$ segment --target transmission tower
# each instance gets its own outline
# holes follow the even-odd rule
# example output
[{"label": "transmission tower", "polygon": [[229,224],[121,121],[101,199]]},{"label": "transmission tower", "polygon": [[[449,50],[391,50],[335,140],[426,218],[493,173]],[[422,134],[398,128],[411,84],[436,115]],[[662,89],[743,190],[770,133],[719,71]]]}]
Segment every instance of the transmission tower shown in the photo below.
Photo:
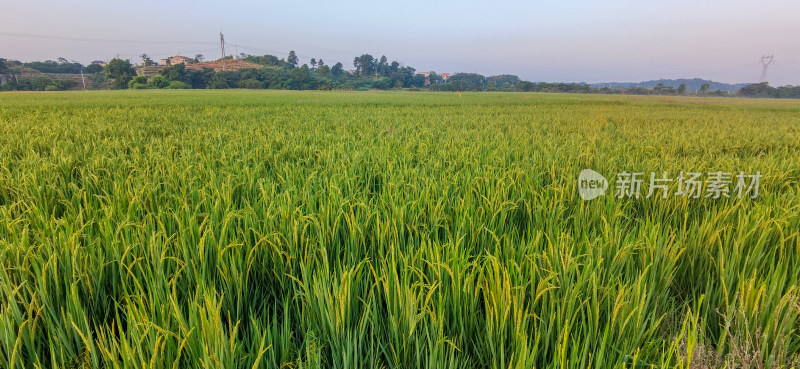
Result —
[{"label": "transmission tower", "polygon": [[224,72],[225,68],[225,45],[224,36],[221,31],[220,34],[220,42],[222,58],[222,69]]},{"label": "transmission tower", "polygon": [[761,57],[762,70],[760,78],[760,82],[767,82],[767,73],[769,65],[770,65],[774,62],[773,55],[771,54],[767,56],[766,55]]}]

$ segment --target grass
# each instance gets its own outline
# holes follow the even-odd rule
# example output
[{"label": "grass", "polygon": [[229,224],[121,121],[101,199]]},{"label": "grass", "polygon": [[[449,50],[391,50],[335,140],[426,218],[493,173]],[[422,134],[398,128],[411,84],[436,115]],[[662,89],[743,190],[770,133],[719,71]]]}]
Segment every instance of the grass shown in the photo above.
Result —
[{"label": "grass", "polygon": [[[108,91],[0,95],[0,367],[7,368],[377,368],[606,368],[799,367],[800,350],[800,103],[792,101],[493,93],[446,93],[217,91]],[[612,177],[618,172],[741,171],[763,174],[757,199],[618,199],[609,195],[584,203],[577,194],[577,174],[586,167]]]}]

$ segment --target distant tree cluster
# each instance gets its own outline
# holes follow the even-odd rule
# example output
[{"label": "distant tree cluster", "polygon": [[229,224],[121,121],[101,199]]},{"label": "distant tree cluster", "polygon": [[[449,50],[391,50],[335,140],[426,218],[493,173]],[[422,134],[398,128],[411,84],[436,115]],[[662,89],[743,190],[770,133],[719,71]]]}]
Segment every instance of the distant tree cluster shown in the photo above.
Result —
[{"label": "distant tree cluster", "polygon": [[[415,68],[403,67],[396,61],[389,63],[385,55],[377,60],[367,53],[354,59],[355,73],[346,72],[341,61],[329,66],[321,59],[311,58],[310,63],[299,66],[298,58],[295,52],[291,52],[285,60],[272,55],[257,56],[244,54],[240,55],[240,59],[261,66],[261,68],[245,69],[235,71],[189,70],[182,64],[171,66],[161,70],[159,74],[171,85],[190,88],[229,89],[235,88],[258,89],[288,89],[292,90],[345,89],[359,90],[401,88],[421,88],[427,83],[438,83],[444,81],[433,72],[428,78],[415,72]],[[122,78],[121,82],[113,84],[122,89],[126,83],[128,88],[164,88],[163,83],[153,84],[152,80],[126,79],[123,73],[112,73],[108,66],[106,73],[112,78]],[[119,63],[113,60],[109,65]],[[178,81],[182,84],[171,84]]]},{"label": "distant tree cluster", "polygon": [[105,67],[104,70],[106,75],[114,80],[112,87],[114,89],[125,89],[129,87],[129,83],[136,73],[135,70],[129,61],[116,58],[110,61]]},{"label": "distant tree cluster", "polygon": [[442,91],[482,91],[487,89],[487,78],[482,75],[474,73],[457,73],[449,78],[445,84],[432,85],[431,89]]},{"label": "distant tree cluster", "polygon": [[79,73],[85,68],[82,64],[75,62],[71,62],[64,58],[58,58],[57,62],[52,60],[23,63],[25,67],[37,70],[44,73],[73,74]]},{"label": "distant tree cluster", "polygon": [[772,87],[766,82],[761,82],[763,83],[752,84],[745,86],[738,91],[738,95],[743,97],[760,98],[791,98],[795,99],[800,98],[800,86],[790,86]]},{"label": "distant tree cluster", "polygon": [[44,76],[37,76],[39,77],[20,79],[17,83],[4,85],[0,91],[7,90],[36,91],[61,91],[74,89],[78,86],[78,82],[72,80],[56,79]]},{"label": "distant tree cluster", "polygon": [[[102,75],[103,68],[98,65],[91,65],[85,68],[82,64],[75,62],[71,62],[64,58],[58,58],[57,61],[48,60],[23,63],[15,60],[0,59],[0,74],[13,74],[18,76],[12,80],[13,82],[0,86],[0,91],[20,90],[25,91],[55,91],[75,89],[79,87],[79,83],[68,76],[54,76],[61,74],[78,74],[82,71],[87,74],[90,81],[98,79],[93,77],[100,77],[101,80],[105,78]],[[48,75],[37,74],[31,75],[22,73],[26,69],[32,69]]]},{"label": "distant tree cluster", "polygon": [[[687,80],[695,90],[690,92],[685,82],[676,87],[660,83],[652,87],[630,87],[594,86],[584,83],[553,83],[524,81],[515,75],[506,74],[487,77],[476,73],[456,73],[446,79],[434,72],[418,73],[415,68],[391,61],[383,54],[379,59],[367,53],[353,58],[354,70],[347,71],[341,61],[329,66],[322,58],[311,58],[308,64],[300,65],[299,58],[295,51],[291,51],[285,59],[272,55],[251,55],[243,53],[237,57],[260,67],[233,71],[216,71],[210,68],[196,69],[187,69],[183,63],[161,69],[156,77],[137,76],[135,67],[127,60],[114,58],[103,67],[97,64],[83,65],[60,58],[55,61],[50,60],[24,63],[0,58],[0,73],[19,74],[20,66],[51,74],[77,74],[83,71],[93,87],[108,86],[104,82],[108,79],[112,81],[110,85],[111,89],[233,89],[237,88],[248,89],[324,90],[335,89],[359,90],[404,88],[411,89],[427,89],[433,91],[507,91],[561,93],[583,93],[680,96],[690,94],[704,96],[732,96],[727,91],[717,90],[711,92],[709,83],[705,82],[697,89],[700,80]],[[2,86],[0,90],[67,90],[79,87],[75,80],[50,78],[42,75],[25,78]],[[743,97],[768,98],[800,98],[800,86],[771,87],[766,83],[745,85],[736,95]],[[141,66],[155,66],[156,62],[147,54],[140,54]],[[188,62],[199,63],[205,59],[202,54],[198,54]]]},{"label": "distant tree cluster", "polygon": [[[45,75],[39,75],[32,78],[15,78],[10,82],[0,87],[0,91],[22,90],[25,91],[55,91],[68,90],[77,87],[78,83],[75,81],[67,79],[58,79],[49,77]],[[19,68],[27,64],[17,61],[0,58],[0,74],[19,74]]]}]

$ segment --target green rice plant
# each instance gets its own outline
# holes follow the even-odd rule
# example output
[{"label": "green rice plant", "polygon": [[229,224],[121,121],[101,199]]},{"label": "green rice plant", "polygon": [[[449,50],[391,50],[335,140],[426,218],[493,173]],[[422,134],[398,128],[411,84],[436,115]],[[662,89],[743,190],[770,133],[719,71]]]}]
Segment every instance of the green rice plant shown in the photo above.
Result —
[{"label": "green rice plant", "polygon": [[[795,101],[503,93],[346,92],[151,90],[0,95],[0,368],[717,368],[800,368],[800,120],[800,105]],[[578,173],[588,167],[613,180],[619,172],[740,171],[762,174],[758,198],[615,197],[613,186],[600,198],[584,202],[578,194]]]}]

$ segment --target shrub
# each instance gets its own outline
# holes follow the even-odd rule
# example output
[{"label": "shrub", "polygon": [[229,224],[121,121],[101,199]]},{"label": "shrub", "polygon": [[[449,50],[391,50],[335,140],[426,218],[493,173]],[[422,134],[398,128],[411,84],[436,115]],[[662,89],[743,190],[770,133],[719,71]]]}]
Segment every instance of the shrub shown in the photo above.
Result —
[{"label": "shrub", "polygon": [[131,89],[150,89],[154,88],[154,87],[148,84],[142,84],[134,81],[130,81],[128,87]]},{"label": "shrub", "polygon": [[128,88],[130,80],[130,76],[122,76],[114,79],[114,81],[112,85],[112,89],[124,89]]},{"label": "shrub", "polygon": [[166,88],[169,89],[187,89],[191,88],[189,85],[183,82],[179,81],[170,81]]},{"label": "shrub", "polygon": [[149,84],[153,87],[161,89],[166,87],[170,84],[169,83],[165,77],[161,75],[156,75],[152,77],[151,76]]},{"label": "shrub", "polygon": [[240,81],[238,85],[239,88],[250,89],[262,89],[265,87],[263,82],[259,81],[255,79],[247,79]]}]

